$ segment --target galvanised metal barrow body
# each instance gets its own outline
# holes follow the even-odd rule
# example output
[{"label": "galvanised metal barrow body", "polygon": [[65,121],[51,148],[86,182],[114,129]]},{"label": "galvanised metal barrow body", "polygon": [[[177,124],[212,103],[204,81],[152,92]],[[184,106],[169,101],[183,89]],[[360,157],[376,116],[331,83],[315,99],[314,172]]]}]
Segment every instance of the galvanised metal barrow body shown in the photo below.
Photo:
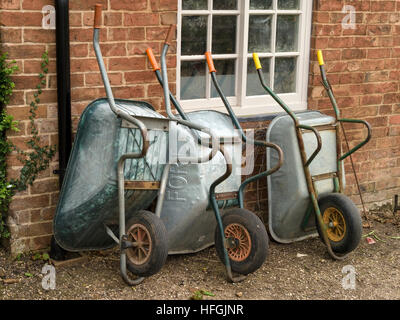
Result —
[{"label": "galvanised metal barrow body", "polygon": [[[214,244],[215,229],[217,225],[214,213],[209,200],[209,192],[211,184],[225,172],[225,160],[221,153],[217,153],[211,161],[205,163],[191,164],[176,164],[171,166],[163,207],[161,211],[161,218],[168,231],[168,248],[169,254],[195,253]],[[187,114],[189,120],[202,126],[210,126],[217,136],[228,138],[232,140],[238,139],[238,134],[235,130],[232,123],[227,115],[214,111],[210,112],[196,111]],[[225,146],[225,152],[232,157],[232,174],[216,188],[217,194],[234,194],[239,189],[241,182],[240,170],[241,166],[241,144],[230,144]],[[196,137],[186,130],[181,129],[178,134],[177,140],[184,144],[183,148],[204,149],[205,147],[198,145]],[[237,205],[237,200],[221,199],[218,203],[223,215],[224,210]]]},{"label": "galvanised metal barrow body", "polygon": [[[129,128],[112,112],[106,99],[99,99],[89,104],[82,114],[54,219],[54,232],[57,242],[67,251],[101,250],[113,247],[117,244],[107,233],[106,225],[117,233],[118,225],[118,186],[117,167],[118,161],[123,154],[139,152],[143,143],[139,129]],[[214,244],[214,232],[216,225],[214,214],[209,205],[209,187],[224,172],[225,160],[221,154],[217,154],[210,162],[197,164],[183,164],[177,163],[171,166],[165,193],[165,197],[160,216],[168,232],[168,254],[193,253]],[[161,179],[167,157],[168,134],[185,139],[179,143],[194,149],[208,149],[199,145],[185,126],[176,126],[169,132],[157,130],[149,130],[150,145],[145,158],[139,159],[128,159],[125,164],[124,180],[144,181],[158,183]],[[137,211],[148,208],[158,196],[157,190],[143,190],[125,190],[126,219],[129,219]],[[115,99],[117,106],[133,116],[143,116],[164,119],[148,103]],[[215,132],[221,136],[235,135],[232,125],[226,115],[217,112],[207,113],[207,122],[216,128]],[[240,187],[240,175],[233,174],[218,187],[216,192],[234,192]],[[238,155],[233,158],[234,167],[240,167],[240,145],[227,146],[227,152]],[[190,119],[205,119],[203,112],[189,113]],[[236,203],[227,201],[222,204],[226,209]]]},{"label": "galvanised metal barrow body", "polygon": [[[366,144],[371,139],[371,126],[363,120],[341,118],[338,106],[326,75],[322,53],[318,50],[318,57],[322,78],[322,82],[330,99],[334,112],[334,117],[328,116],[318,112],[308,112],[296,114],[272,91],[265,82],[260,61],[257,54],[252,54],[259,77],[262,86],[284,110],[287,115],[277,117],[271,123],[267,132],[267,141],[277,143],[283,150],[286,160],[280,171],[272,177],[268,177],[269,229],[272,236],[278,242],[288,243],[306,238],[315,234],[315,226],[331,257],[338,260],[342,260],[357,247],[361,238],[362,228],[361,216],[358,209],[350,199],[343,194],[345,182],[343,161],[353,153]],[[343,155],[340,141],[342,123],[363,124],[367,130],[367,138]],[[267,162],[270,167],[277,161],[274,154],[267,152]]]},{"label": "galvanised metal barrow body", "polygon": [[[273,119],[268,127],[266,138],[268,142],[273,142],[281,146],[286,160],[279,171],[274,175],[268,177],[268,195],[269,231],[273,239],[281,243],[288,243],[301,240],[316,235],[315,214],[311,213],[312,217],[304,221],[310,202],[303,166],[295,129],[293,125],[293,121],[289,115],[282,115]],[[334,192],[335,188],[332,177],[328,173],[339,172],[336,158],[337,152],[335,118],[318,112],[304,112],[295,114],[300,124],[313,127],[319,131],[322,141],[322,148],[310,165],[310,172],[314,179],[317,193],[321,195]],[[310,157],[317,147],[317,140],[312,132],[302,131],[306,156]],[[277,160],[275,154],[267,151],[267,167],[272,166]],[[342,178],[344,184],[344,172],[342,163]]]}]

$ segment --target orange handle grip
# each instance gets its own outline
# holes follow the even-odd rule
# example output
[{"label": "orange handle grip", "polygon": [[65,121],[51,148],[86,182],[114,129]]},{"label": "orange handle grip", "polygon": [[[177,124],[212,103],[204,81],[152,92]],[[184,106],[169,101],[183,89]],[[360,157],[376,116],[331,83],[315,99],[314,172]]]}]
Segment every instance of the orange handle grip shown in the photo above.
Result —
[{"label": "orange handle grip", "polygon": [[100,4],[96,4],[95,7],[94,24],[94,28],[96,29],[100,29],[102,25],[102,5]]},{"label": "orange handle grip", "polygon": [[169,29],[167,35],[165,42],[165,44],[170,45],[172,44],[172,41],[174,37],[176,28],[176,25],[172,24]]},{"label": "orange handle grip", "polygon": [[210,73],[215,72],[216,72],[216,71],[212,57],[211,52],[206,52],[205,54],[208,66]]},{"label": "orange handle grip", "polygon": [[146,51],[147,56],[153,68],[153,71],[160,70],[160,68],[158,64],[151,48],[148,48]]}]

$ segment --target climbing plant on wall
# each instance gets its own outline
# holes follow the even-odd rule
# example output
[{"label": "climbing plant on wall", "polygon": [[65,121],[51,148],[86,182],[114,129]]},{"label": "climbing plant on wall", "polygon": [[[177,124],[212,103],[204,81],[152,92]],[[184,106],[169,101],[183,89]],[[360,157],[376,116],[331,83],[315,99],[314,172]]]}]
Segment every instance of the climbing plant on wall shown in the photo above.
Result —
[{"label": "climbing plant on wall", "polygon": [[0,55],[0,238],[10,236],[5,226],[5,219],[13,192],[12,185],[7,180],[7,165],[6,161],[7,157],[14,147],[12,143],[7,139],[6,134],[7,130],[18,130],[15,122],[11,116],[7,114],[5,107],[8,103],[15,85],[10,76],[19,69],[18,68],[14,61],[7,62],[7,54],[5,53]]},{"label": "climbing plant on wall", "polygon": [[[37,177],[39,173],[47,168],[56,151],[56,146],[42,146],[41,143],[38,129],[35,122],[37,109],[40,102],[40,97],[46,84],[46,75],[48,72],[49,59],[47,51],[42,55],[41,72],[38,76],[38,83],[33,100],[30,104],[30,137],[28,141],[26,150],[18,149],[7,137],[6,132],[9,130],[18,131],[18,124],[11,115],[7,114],[5,107],[8,103],[15,85],[10,76],[18,70],[15,61],[7,62],[7,54],[0,55],[0,103],[1,107],[0,120],[0,238],[5,238],[9,237],[9,233],[6,227],[6,219],[10,202],[16,192],[26,190],[28,186],[32,184]],[[8,180],[7,175],[7,157],[12,151],[16,152],[17,158],[23,166],[21,170],[18,178]]]}]

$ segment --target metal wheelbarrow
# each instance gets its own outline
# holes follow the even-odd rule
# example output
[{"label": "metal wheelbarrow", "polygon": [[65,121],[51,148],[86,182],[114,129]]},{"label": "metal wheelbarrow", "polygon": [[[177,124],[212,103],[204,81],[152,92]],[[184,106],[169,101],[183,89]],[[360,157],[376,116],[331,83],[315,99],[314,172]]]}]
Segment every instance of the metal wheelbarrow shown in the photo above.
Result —
[{"label": "metal wheelbarrow", "polygon": [[[228,269],[228,278],[232,279],[231,270],[240,274],[247,274],[256,270],[262,265],[268,255],[268,237],[262,222],[256,215],[244,208],[243,195],[245,187],[251,182],[276,172],[283,163],[283,152],[277,145],[261,141],[254,141],[247,138],[239,124],[232,110],[228,108],[228,114],[224,114],[210,110],[203,110],[186,114],[168,87],[168,77],[166,63],[166,58],[170,41],[166,41],[161,54],[161,69],[158,64],[150,47],[146,51],[154,72],[163,89],[168,118],[174,119],[178,117],[171,112],[171,101],[178,112],[180,118],[192,121],[198,124],[211,126],[215,129],[215,117],[220,118],[231,127],[231,132],[224,131],[224,136],[218,137],[221,144],[226,149],[225,140],[241,145],[243,143],[261,145],[275,149],[278,155],[279,161],[274,167],[242,182],[241,177],[241,166],[239,161],[233,161],[232,165],[236,174],[236,180],[234,184],[226,180],[227,192],[216,191],[216,185],[210,185],[210,202],[217,219],[221,221],[215,230],[215,246],[218,255]],[[232,158],[242,155],[242,148],[235,149]],[[175,30],[175,26],[171,25],[167,38],[171,38]],[[219,211],[223,203],[224,209],[236,206],[240,208]],[[233,221],[238,217],[242,221],[239,223]],[[245,230],[251,226],[252,230]],[[200,137],[194,132],[194,136]]]},{"label": "metal wheelbarrow", "polygon": [[[315,228],[323,241],[331,257],[335,259],[343,259],[359,245],[362,232],[362,223],[359,210],[351,200],[343,194],[345,185],[343,161],[349,156],[366,144],[371,139],[371,128],[367,121],[362,120],[341,118],[339,110],[331,87],[327,79],[321,50],[318,55],[323,84],[326,89],[336,115],[332,117],[315,111],[295,113],[269,88],[264,79],[261,64],[257,53],[253,54],[256,69],[262,86],[284,110],[288,115],[278,116],[270,123],[267,133],[267,141],[277,143],[283,150],[286,160],[280,171],[276,175],[268,177],[269,229],[271,235],[277,242],[288,243],[304,239],[316,235]],[[367,128],[367,138],[342,156],[340,127],[342,123],[349,123],[362,124]],[[267,151],[267,162],[270,166],[277,161],[275,155]]]}]

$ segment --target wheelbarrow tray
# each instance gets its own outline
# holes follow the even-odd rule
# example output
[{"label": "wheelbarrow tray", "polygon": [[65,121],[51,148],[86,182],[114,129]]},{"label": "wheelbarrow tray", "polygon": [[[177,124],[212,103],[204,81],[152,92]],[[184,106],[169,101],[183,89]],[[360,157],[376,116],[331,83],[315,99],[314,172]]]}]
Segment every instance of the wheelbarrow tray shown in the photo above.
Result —
[{"label": "wheelbarrow tray", "polygon": [[[138,129],[121,128],[121,120],[112,112],[106,99],[98,99],[88,105],[82,114],[63,183],[53,225],[55,239],[61,247],[69,251],[105,249],[112,247],[116,244],[107,234],[105,230],[105,224],[109,225],[114,230],[113,225],[117,222],[118,211],[117,162],[122,154],[139,152],[142,146],[141,135]],[[167,135],[161,131],[150,131],[151,145],[146,159],[132,159],[126,161],[124,175],[126,180],[147,181],[159,181],[163,170],[162,160],[165,156],[166,149],[161,146],[166,144]],[[157,190],[129,190],[125,192],[127,219],[138,210],[147,208],[157,196]],[[162,117],[148,104],[144,102],[120,100],[115,100],[118,106],[131,114],[153,117]]]},{"label": "wheelbarrow tray", "polygon": [[[117,163],[122,154],[141,151],[141,136],[138,129],[121,128],[121,122],[111,110],[106,99],[100,99],[89,104],[82,114],[61,191],[53,226],[55,238],[59,245],[69,251],[100,250],[111,248],[117,244],[106,232],[105,224],[118,236],[118,206]],[[222,175],[226,167],[222,154],[217,154],[212,161],[201,164],[176,164],[171,167],[161,217],[168,231],[169,254],[197,252],[213,244],[216,224],[214,213],[209,208],[209,187],[216,178]],[[168,142],[167,132],[149,130],[151,144],[145,159],[134,159],[126,161],[124,175],[126,180],[143,181],[160,181],[166,158]],[[125,190],[126,220],[140,210],[149,208],[158,195],[157,190]],[[203,112],[191,112],[190,117],[196,121],[212,124],[219,136],[235,135],[233,125],[228,116],[221,113],[211,111]],[[124,100],[116,100],[116,104],[132,115],[160,118],[165,118],[156,112],[148,103]],[[210,150],[205,147],[199,147],[190,130],[183,126],[177,126],[175,135],[185,138],[178,143],[178,151],[184,143],[194,149],[203,149],[203,153]],[[240,175],[233,175],[216,189],[219,192],[237,191],[240,184]],[[227,201],[221,205],[228,207],[235,204],[235,201]],[[232,146],[226,146],[228,152],[233,152]],[[240,169],[240,158],[235,162]],[[237,154],[241,156],[240,149]]]},{"label": "wheelbarrow tray", "polygon": [[[214,244],[216,221],[214,212],[209,205],[209,192],[211,184],[225,172],[226,168],[225,160],[221,153],[217,153],[211,161],[198,164],[176,164],[171,167],[161,217],[168,231],[169,254],[182,254],[198,252]],[[228,115],[220,112],[209,110],[203,110],[187,113],[189,120],[199,125],[211,128],[217,136],[229,139],[241,139]],[[233,171],[229,178],[219,185],[216,190],[217,193],[233,193],[237,192],[241,183],[241,144],[227,144],[223,146],[232,159]],[[209,153],[209,148],[197,146],[197,140],[188,132],[184,132],[186,139],[186,145],[190,144],[190,148],[196,148]],[[223,215],[225,208],[229,208],[238,204],[236,199],[218,201]],[[207,138],[206,134],[200,132],[200,136]]]},{"label": "wheelbarrow tray", "polygon": [[[307,223],[303,225],[307,211],[310,205],[310,197],[307,186],[297,138],[293,121],[289,115],[282,115],[275,118],[270,124],[267,131],[267,141],[279,145],[282,149],[285,156],[285,160],[280,170],[268,177],[268,196],[269,230],[273,239],[281,243],[289,243],[317,235],[315,224],[315,216],[313,209]],[[319,195],[334,192],[333,178],[322,179],[324,174],[338,172],[337,162],[336,123],[335,118],[316,111],[297,113],[300,124],[316,128],[320,133],[322,140],[322,149],[310,165],[311,177],[320,177],[314,184]],[[311,156],[317,146],[316,136],[311,131],[304,131],[303,136],[307,158]],[[267,149],[267,167],[271,169],[277,162],[277,155]],[[343,182],[344,184],[344,169],[342,164]]]}]

